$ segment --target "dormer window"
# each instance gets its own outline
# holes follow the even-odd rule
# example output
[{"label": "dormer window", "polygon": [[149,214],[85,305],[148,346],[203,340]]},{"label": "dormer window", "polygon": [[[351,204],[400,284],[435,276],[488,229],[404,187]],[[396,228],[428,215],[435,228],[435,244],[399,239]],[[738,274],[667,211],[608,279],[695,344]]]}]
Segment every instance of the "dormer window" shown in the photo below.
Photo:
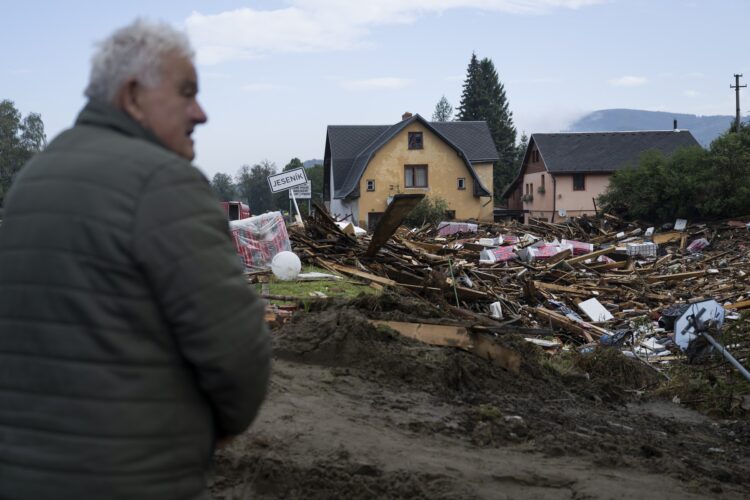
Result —
[{"label": "dormer window", "polygon": [[423,132],[408,132],[408,149],[412,150],[415,149],[423,149]]}]

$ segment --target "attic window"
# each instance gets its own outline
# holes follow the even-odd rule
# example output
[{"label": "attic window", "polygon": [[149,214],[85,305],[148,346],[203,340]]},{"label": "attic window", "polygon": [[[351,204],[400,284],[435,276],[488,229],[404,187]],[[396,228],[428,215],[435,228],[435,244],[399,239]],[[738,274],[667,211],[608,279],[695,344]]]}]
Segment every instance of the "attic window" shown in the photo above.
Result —
[{"label": "attic window", "polygon": [[466,179],[462,177],[457,179],[457,189],[461,190],[465,190],[466,188]]},{"label": "attic window", "polygon": [[532,153],[532,162],[534,163],[539,162],[540,158],[539,159],[539,154],[538,150],[533,150]]},{"label": "attic window", "polygon": [[581,191],[585,190],[585,175],[583,174],[573,174],[573,190],[576,191]]},{"label": "attic window", "polygon": [[413,149],[423,149],[423,132],[408,132],[408,149],[412,150]]},{"label": "attic window", "polygon": [[366,182],[366,190],[369,191],[375,191],[375,180],[373,179],[368,179]]}]

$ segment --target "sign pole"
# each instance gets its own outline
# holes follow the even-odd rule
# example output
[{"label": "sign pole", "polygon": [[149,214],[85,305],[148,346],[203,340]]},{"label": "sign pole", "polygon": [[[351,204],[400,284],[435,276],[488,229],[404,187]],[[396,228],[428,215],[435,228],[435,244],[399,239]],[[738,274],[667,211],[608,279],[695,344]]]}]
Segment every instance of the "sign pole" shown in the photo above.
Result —
[{"label": "sign pole", "polygon": [[294,193],[294,189],[290,189],[290,191],[293,203],[296,210],[297,215],[295,217],[296,222],[304,226],[301,216]]}]

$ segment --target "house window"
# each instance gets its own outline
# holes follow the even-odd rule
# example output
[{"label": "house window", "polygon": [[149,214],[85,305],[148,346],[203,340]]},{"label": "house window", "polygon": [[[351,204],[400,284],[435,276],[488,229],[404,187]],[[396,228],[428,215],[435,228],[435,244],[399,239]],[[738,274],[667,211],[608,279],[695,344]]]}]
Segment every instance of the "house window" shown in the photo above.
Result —
[{"label": "house window", "polygon": [[375,180],[371,179],[368,179],[366,182],[366,187],[367,191],[375,191]]},{"label": "house window", "polygon": [[539,162],[540,159],[538,150],[533,150],[532,153],[531,158],[532,156],[532,162],[534,163]]},{"label": "house window", "polygon": [[455,218],[455,210],[446,210],[445,213],[445,219],[448,220],[454,220]]},{"label": "house window", "polygon": [[461,190],[465,190],[466,188],[466,182],[465,178],[458,178],[457,181],[457,189]]},{"label": "house window", "polygon": [[585,189],[585,175],[583,174],[573,174],[573,190],[578,191],[586,190]]},{"label": "house window", "polygon": [[405,165],[405,188],[424,188],[428,187],[427,165]]},{"label": "house window", "polygon": [[545,186],[545,176],[543,173],[541,176],[541,189],[544,190]]},{"label": "house window", "polygon": [[408,132],[408,149],[412,150],[413,149],[423,149],[423,132]]}]

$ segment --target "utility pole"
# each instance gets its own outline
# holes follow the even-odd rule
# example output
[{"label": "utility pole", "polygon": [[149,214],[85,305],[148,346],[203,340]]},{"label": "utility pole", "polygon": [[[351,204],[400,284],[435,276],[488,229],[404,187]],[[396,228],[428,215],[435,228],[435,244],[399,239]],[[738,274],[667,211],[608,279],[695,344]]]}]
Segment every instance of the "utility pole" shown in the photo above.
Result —
[{"label": "utility pole", "polygon": [[740,88],[744,88],[748,85],[739,85],[739,79],[744,75],[740,74],[734,74],[735,80],[735,84],[733,87],[730,83],[730,88],[735,89],[736,95],[736,110],[735,131],[739,134],[741,121],[740,112]]}]

